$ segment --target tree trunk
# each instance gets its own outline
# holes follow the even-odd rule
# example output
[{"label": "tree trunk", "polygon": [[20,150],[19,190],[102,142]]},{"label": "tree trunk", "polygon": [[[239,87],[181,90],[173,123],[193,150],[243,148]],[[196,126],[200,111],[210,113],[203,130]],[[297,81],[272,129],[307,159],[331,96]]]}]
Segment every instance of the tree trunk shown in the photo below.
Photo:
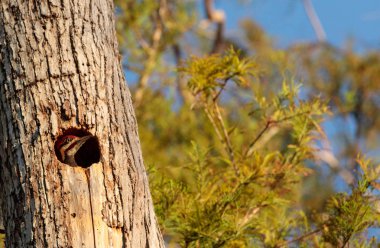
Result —
[{"label": "tree trunk", "polygon": [[[0,0],[0,126],[1,202],[6,232],[6,247],[17,247],[163,247],[163,240],[156,221],[141,153],[135,116],[132,106],[130,93],[126,85],[119,59],[118,47],[115,34],[113,4],[111,0],[43,0],[39,1],[25,0]],[[71,166],[60,161],[54,147],[56,141],[59,136],[68,132],[80,134],[91,134],[96,136],[100,150],[100,161],[89,166]],[[95,156],[91,152],[86,155],[89,160]]]}]

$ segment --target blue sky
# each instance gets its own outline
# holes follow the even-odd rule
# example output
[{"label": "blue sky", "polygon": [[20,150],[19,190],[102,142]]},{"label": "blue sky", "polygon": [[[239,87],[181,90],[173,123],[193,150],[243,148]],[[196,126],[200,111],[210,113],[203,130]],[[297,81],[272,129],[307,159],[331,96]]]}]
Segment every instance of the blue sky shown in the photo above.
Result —
[{"label": "blue sky", "polygon": [[[227,18],[227,34],[232,36],[236,35],[237,29],[239,22],[242,18],[251,18],[260,23],[265,30],[276,40],[279,46],[285,46],[295,42],[306,41],[312,41],[316,39],[315,34],[305,13],[301,0],[215,0],[216,8],[220,8],[225,11]],[[343,46],[349,38],[355,39],[355,48],[362,50],[373,49],[380,49],[380,0],[312,0],[313,4],[326,32],[328,42],[338,46]]]}]

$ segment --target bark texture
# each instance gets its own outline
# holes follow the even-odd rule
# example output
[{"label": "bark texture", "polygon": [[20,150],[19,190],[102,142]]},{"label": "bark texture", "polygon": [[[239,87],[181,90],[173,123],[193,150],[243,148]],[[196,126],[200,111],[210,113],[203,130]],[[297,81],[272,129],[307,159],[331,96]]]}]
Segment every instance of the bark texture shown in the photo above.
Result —
[{"label": "bark texture", "polygon": [[[120,65],[118,47],[115,34],[113,4],[111,0],[0,0],[0,158],[1,170],[0,181],[1,201],[7,238],[7,247],[154,247],[163,247],[163,242],[155,217],[139,143],[136,121],[129,92]],[[54,152],[54,140],[66,129],[71,127],[85,129],[99,138],[101,152],[100,162],[92,165],[89,169],[69,166],[58,161]]]}]

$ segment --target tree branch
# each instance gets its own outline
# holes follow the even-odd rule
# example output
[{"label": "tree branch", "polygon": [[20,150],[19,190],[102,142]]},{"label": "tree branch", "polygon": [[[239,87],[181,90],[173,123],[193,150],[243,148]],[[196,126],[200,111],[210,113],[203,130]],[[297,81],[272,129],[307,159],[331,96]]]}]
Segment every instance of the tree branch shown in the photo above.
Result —
[{"label": "tree branch", "polygon": [[321,230],[322,229],[317,229],[315,230],[300,236],[291,240],[289,240],[280,245],[280,247],[286,247],[290,244],[292,243],[301,241],[320,232]]},{"label": "tree branch", "polygon": [[317,38],[319,42],[325,42],[326,40],[326,34],[322,25],[318,17],[312,4],[311,0],[302,0],[306,13],[313,28],[316,34]]},{"label": "tree branch", "polygon": [[217,103],[214,103],[216,114],[217,117],[220,123],[220,125],[224,135],[224,139],[227,147],[228,154],[232,164],[235,171],[236,176],[238,176],[240,175],[240,171],[235,162],[234,155],[230,138],[227,130],[222,117],[218,106]]},{"label": "tree branch", "polygon": [[[179,71],[177,71],[177,88],[178,94],[182,101],[182,102],[186,103],[190,103],[193,101],[193,97],[191,93],[186,89],[186,81],[184,80],[183,73]],[[181,47],[179,43],[172,44],[172,48],[176,64],[176,67],[179,68],[183,66],[182,55],[182,51]]]},{"label": "tree branch", "polygon": [[245,153],[245,157],[250,156],[254,150],[254,146],[257,142],[270,127],[270,126],[272,123],[271,121],[267,121],[265,126],[264,127],[256,137],[249,145],[247,151]]},{"label": "tree branch", "polygon": [[206,14],[207,19],[211,22],[215,23],[217,27],[215,35],[213,47],[211,53],[212,54],[221,52],[224,42],[224,38],[225,20],[225,16],[224,11],[214,9],[213,4],[213,0],[204,0],[204,3]]},{"label": "tree branch", "polygon": [[218,106],[216,102],[213,102],[213,107],[212,109],[213,113],[210,112],[209,107],[207,104],[204,107],[206,114],[213,126],[216,132],[218,137],[225,148],[235,172],[236,176],[239,177],[240,175],[240,171],[236,164],[235,160],[232,146],[230,138],[222,117]]},{"label": "tree branch", "polygon": [[298,113],[292,115],[286,116],[283,118],[277,120],[273,120],[271,119],[267,120],[265,125],[264,127],[259,133],[253,141],[249,144],[248,148],[245,153],[245,156],[249,156],[253,153],[255,144],[260,140],[265,133],[266,132],[274,125],[277,124],[287,121],[298,116],[308,114],[309,112],[310,111],[306,111]]},{"label": "tree branch", "polygon": [[[151,40],[151,44],[149,44],[142,38],[140,38],[140,42],[147,55],[146,61],[144,64],[144,68],[139,78],[138,82],[138,86],[135,92],[134,97],[135,106],[139,106],[143,98],[144,91],[148,85],[148,82],[151,75],[156,62],[156,60],[160,52],[160,47],[164,26],[163,21],[167,6],[166,4],[166,0],[160,0],[159,6],[154,16],[155,22],[155,27],[152,33]],[[139,34],[139,30],[135,33]]]}]

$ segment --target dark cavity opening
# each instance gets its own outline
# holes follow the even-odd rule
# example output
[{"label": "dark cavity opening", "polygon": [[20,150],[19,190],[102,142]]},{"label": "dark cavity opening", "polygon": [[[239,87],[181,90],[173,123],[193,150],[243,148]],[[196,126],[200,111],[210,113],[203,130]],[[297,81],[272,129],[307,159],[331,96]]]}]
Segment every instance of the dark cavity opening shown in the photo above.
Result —
[{"label": "dark cavity opening", "polygon": [[87,168],[91,166],[91,165],[100,161],[100,155],[101,157],[99,142],[98,138],[86,130],[82,129],[71,128],[63,131],[62,135],[58,136],[55,142],[54,148],[57,159],[61,162],[67,164],[71,166],[78,166],[83,168]]}]

